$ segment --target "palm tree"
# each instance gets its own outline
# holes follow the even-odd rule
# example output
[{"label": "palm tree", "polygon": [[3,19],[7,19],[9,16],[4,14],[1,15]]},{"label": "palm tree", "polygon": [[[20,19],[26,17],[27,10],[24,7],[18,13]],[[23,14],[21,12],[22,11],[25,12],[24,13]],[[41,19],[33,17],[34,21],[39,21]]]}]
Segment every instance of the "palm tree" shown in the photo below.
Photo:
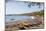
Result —
[{"label": "palm tree", "polygon": [[30,2],[28,5],[29,8],[31,8],[31,6],[35,6],[36,2]]},{"label": "palm tree", "polygon": [[32,5],[33,6],[35,6],[35,5],[40,7],[37,8],[40,8],[42,6],[40,5],[44,3],[36,2],[31,2],[25,1],[23,2],[29,4],[27,5],[30,9]]},{"label": "palm tree", "polygon": [[41,3],[39,1],[36,5],[40,6],[39,7],[40,9]]},{"label": "palm tree", "polygon": [[32,5],[33,6],[36,4],[34,2],[30,2],[28,5],[29,9]]},{"label": "palm tree", "polygon": [[29,3],[28,6],[30,8],[32,3]]},{"label": "palm tree", "polygon": [[37,2],[32,2],[32,6],[34,6],[36,3]]},{"label": "palm tree", "polygon": [[25,1],[23,2],[29,5],[26,5],[30,8],[32,3],[30,2]]}]

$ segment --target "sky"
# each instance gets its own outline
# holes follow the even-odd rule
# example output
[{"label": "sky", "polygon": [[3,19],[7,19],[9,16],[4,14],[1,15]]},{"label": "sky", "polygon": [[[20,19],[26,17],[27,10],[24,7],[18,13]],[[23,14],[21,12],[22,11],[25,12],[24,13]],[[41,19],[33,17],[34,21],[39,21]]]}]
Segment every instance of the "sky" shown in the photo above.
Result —
[{"label": "sky", "polygon": [[7,2],[6,3],[6,14],[20,14],[27,13],[31,13],[37,11],[39,11],[43,9],[43,4],[42,4],[40,9],[39,10],[38,6],[34,5],[36,6],[31,6],[31,8],[30,8],[26,5],[29,5],[25,3],[20,1],[20,2],[15,1],[11,0]]}]

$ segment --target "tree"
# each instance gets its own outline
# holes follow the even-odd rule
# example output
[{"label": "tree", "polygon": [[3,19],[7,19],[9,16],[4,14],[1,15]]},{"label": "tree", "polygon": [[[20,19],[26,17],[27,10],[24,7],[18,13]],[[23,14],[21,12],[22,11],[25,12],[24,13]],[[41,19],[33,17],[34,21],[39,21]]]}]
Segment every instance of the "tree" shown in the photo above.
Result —
[{"label": "tree", "polygon": [[31,6],[35,6],[36,3],[37,7],[38,5],[40,9],[41,3],[34,2],[30,2],[28,5],[29,8],[31,8]]},{"label": "tree", "polygon": [[39,9],[41,5],[41,3],[38,2],[36,5],[39,5]]}]

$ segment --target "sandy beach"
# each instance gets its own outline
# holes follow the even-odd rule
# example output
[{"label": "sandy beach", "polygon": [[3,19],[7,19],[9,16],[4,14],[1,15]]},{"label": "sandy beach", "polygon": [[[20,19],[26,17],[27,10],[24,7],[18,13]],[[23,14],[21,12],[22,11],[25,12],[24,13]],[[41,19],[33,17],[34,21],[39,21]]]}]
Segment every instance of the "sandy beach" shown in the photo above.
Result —
[{"label": "sandy beach", "polygon": [[12,22],[6,23],[5,28],[6,31],[18,30],[25,30],[36,29],[43,29],[44,28],[44,24],[43,19],[44,21],[43,17],[42,15],[42,17],[38,17],[34,20],[29,19],[16,21]]}]

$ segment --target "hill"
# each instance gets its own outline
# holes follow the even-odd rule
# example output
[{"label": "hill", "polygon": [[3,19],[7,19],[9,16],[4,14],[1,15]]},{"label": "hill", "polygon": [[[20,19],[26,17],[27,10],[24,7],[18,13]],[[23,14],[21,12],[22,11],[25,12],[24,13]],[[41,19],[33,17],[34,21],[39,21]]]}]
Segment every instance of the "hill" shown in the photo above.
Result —
[{"label": "hill", "polygon": [[34,16],[39,15],[40,16],[44,15],[44,10],[41,10],[41,11],[29,13],[19,14],[9,14],[6,16]]}]

